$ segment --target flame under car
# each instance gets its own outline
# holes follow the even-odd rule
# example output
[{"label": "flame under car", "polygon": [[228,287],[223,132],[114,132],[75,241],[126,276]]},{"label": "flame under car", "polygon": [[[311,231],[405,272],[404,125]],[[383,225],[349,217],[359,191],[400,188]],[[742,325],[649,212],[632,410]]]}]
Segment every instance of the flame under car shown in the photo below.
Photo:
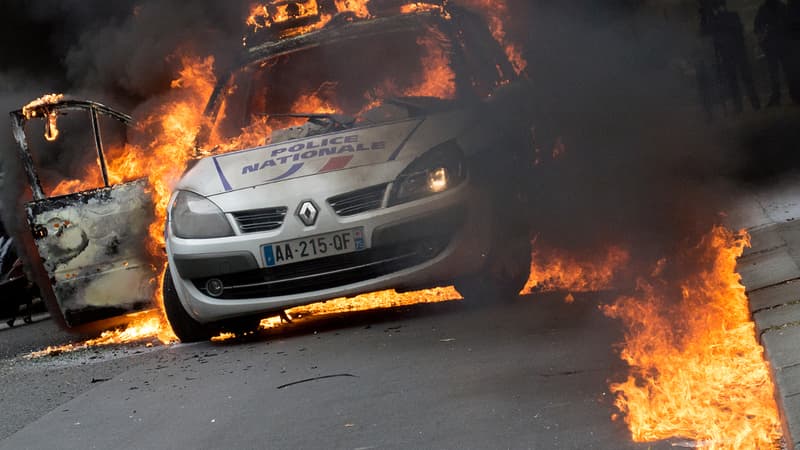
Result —
[{"label": "flame under car", "polygon": [[297,119],[307,120],[302,125],[285,127],[265,136],[263,146],[225,153],[213,148],[182,177],[169,203],[166,228],[169,269],[164,279],[164,308],[174,331],[182,341],[204,340],[221,330],[253,330],[264,315],[311,302],[390,288],[409,290],[454,284],[466,298],[513,297],[524,287],[530,268],[530,241],[519,217],[519,183],[526,175],[524,162],[531,146],[529,125],[522,114],[509,106],[525,84],[504,74],[514,73],[503,51],[478,17],[457,7],[384,17],[334,19],[318,30],[247,48],[241,67],[219,83],[206,111],[215,124],[208,136],[235,134],[266,118],[278,128]]}]

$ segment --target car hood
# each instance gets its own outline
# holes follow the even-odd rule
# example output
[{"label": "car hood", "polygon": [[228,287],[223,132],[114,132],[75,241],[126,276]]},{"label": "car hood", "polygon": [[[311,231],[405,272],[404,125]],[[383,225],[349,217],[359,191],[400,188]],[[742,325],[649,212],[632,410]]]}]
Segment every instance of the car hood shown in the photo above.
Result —
[{"label": "car hood", "polygon": [[413,159],[439,144],[456,138],[466,127],[470,114],[465,111],[453,111],[382,124],[358,127],[338,132],[291,140],[245,150],[216,155],[199,160],[179,181],[177,189],[189,190],[207,196],[334,171],[347,170],[365,166],[383,164]]}]

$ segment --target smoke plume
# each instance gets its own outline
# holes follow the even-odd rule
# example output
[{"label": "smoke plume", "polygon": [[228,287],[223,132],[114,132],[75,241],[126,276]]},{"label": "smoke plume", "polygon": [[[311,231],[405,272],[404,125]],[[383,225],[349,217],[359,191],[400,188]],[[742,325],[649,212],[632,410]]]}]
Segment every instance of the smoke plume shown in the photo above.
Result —
[{"label": "smoke plume", "polygon": [[[530,156],[541,163],[532,170],[528,186],[531,204],[527,215],[535,232],[550,245],[586,253],[620,242],[646,253],[662,252],[689,236],[698,236],[719,220],[730,177],[738,173],[744,155],[736,141],[719,139],[718,128],[705,124],[692,73],[692,61],[700,45],[692,11],[677,17],[643,7],[636,1],[534,1],[510,0],[506,32],[511,40],[522,44],[534,90],[532,98],[520,98],[520,110],[531,111],[539,154]],[[40,95],[54,91],[94,99],[134,114],[148,110],[169,88],[182,54],[214,55],[218,73],[224,72],[241,45],[242,25],[250,2],[156,0],[105,2],[70,0],[29,2],[12,0],[3,2],[3,34],[0,109],[9,111]],[[20,176],[7,126],[0,126],[3,149],[0,160],[5,172],[1,201],[5,222],[13,224],[25,179]],[[62,167],[71,156],[39,155],[45,172],[52,166]],[[551,158],[556,145],[564,150],[559,158]]]},{"label": "smoke plume", "polygon": [[[222,2],[207,0],[187,3],[175,0],[126,0],[111,2],[68,0],[47,0],[32,2],[9,0],[0,5],[0,31],[4,44],[0,49],[0,109],[3,113],[18,109],[32,99],[51,92],[61,92],[71,96],[95,100],[131,114],[136,118],[170,88],[170,81],[175,78],[181,55],[215,56],[217,70],[224,71],[241,45],[242,25],[247,6],[247,1]],[[27,190],[27,180],[22,175],[9,125],[0,125],[0,171],[3,175],[0,199],[0,215],[12,231],[22,227],[20,201],[31,197]],[[34,153],[42,178],[54,170],[68,176],[70,171],[84,166],[84,161],[94,156],[67,150]]]}]

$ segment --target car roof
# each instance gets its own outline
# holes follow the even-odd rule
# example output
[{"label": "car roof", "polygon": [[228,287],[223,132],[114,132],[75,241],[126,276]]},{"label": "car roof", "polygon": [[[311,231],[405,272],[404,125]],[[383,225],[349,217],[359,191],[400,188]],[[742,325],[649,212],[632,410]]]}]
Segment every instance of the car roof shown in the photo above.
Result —
[{"label": "car roof", "polygon": [[245,67],[257,62],[278,56],[288,54],[323,45],[350,40],[357,40],[397,32],[418,30],[424,27],[432,25],[445,29],[449,29],[448,19],[444,17],[442,13],[434,11],[422,11],[382,17],[363,19],[356,19],[340,14],[343,20],[336,17],[324,27],[304,34],[272,41],[268,41],[246,47],[236,63],[227,71],[227,75],[219,78],[204,112],[206,116],[212,115],[218,106],[219,100],[222,92],[234,73]]},{"label": "car roof", "polygon": [[366,19],[340,20],[335,18],[325,27],[300,35],[274,41],[270,41],[247,47],[239,66],[244,66],[256,61],[313,47],[320,45],[350,40],[361,39],[397,32],[416,30],[428,25],[435,25],[446,26],[447,21],[441,13],[430,11],[418,12]]}]

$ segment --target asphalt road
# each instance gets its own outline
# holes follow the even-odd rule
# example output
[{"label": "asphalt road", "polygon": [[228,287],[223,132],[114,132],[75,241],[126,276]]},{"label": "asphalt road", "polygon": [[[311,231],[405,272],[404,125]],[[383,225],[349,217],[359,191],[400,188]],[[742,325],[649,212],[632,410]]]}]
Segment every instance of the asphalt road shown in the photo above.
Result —
[{"label": "asphalt road", "polygon": [[[514,302],[471,306],[459,301],[305,319],[243,340],[168,346],[136,346],[96,349],[31,360],[22,357],[4,358],[0,364],[3,383],[0,417],[0,449],[49,448],[77,449],[98,448],[406,448],[652,449],[671,448],[670,443],[633,444],[623,423],[609,418],[615,412],[606,381],[623,377],[626,369],[612,348],[622,335],[617,323],[602,316],[596,305],[613,299],[602,294],[576,295],[577,302],[565,305],[562,294],[538,294]],[[0,332],[0,339],[7,342],[16,333],[46,334],[50,322]]]}]

